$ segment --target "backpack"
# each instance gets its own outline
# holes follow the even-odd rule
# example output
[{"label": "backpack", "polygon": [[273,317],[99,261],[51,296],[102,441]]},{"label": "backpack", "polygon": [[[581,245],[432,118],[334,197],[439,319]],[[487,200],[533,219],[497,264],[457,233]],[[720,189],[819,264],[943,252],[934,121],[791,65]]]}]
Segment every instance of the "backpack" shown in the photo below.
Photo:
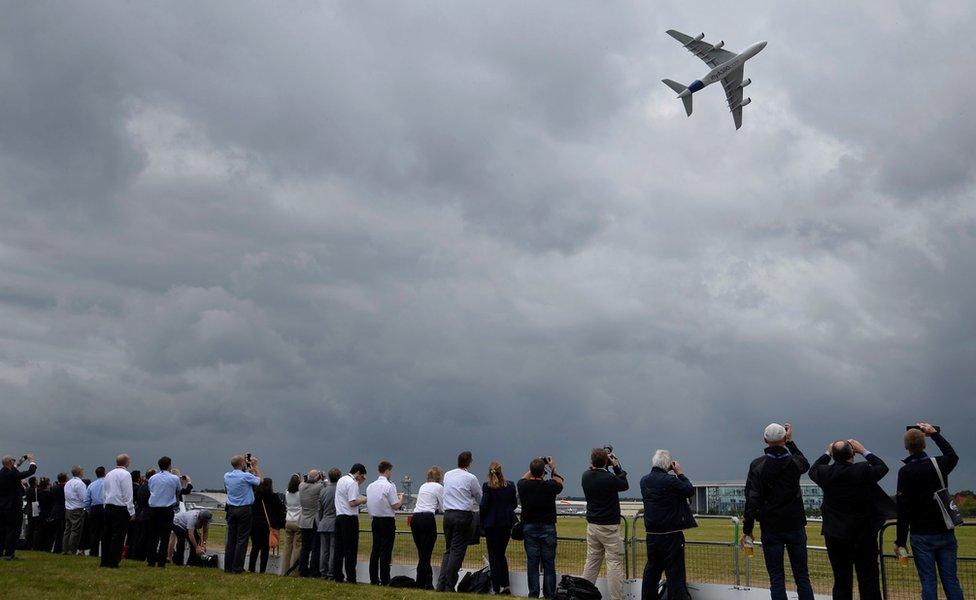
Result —
[{"label": "backpack", "polygon": [[199,556],[199,566],[206,568],[219,568],[219,559],[218,555],[214,554]]},{"label": "backpack", "polygon": [[556,594],[557,600],[602,600],[602,594],[593,583],[586,579],[569,575],[563,575],[557,587]]},{"label": "backpack", "polygon": [[489,594],[491,590],[490,570],[488,566],[480,570],[466,573],[457,586],[456,591],[460,593]]},{"label": "backpack", "polygon": [[416,588],[416,582],[414,579],[407,576],[400,575],[394,577],[390,580],[389,587],[394,588]]}]

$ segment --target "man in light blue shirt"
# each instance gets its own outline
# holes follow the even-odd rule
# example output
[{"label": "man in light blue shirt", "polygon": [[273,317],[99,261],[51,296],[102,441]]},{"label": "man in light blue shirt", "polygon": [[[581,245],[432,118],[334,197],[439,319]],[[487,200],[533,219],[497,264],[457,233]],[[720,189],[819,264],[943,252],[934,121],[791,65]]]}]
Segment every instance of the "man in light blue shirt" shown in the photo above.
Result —
[{"label": "man in light blue shirt", "polygon": [[87,487],[85,499],[85,507],[88,512],[88,518],[90,537],[90,548],[89,555],[97,557],[99,553],[104,517],[104,478],[106,471],[104,466],[98,466],[94,471],[97,478]]},{"label": "man in light blue shirt", "polygon": [[239,574],[244,572],[244,563],[250,533],[254,495],[253,488],[260,484],[263,477],[256,458],[249,453],[247,456],[237,455],[233,456],[230,461],[233,469],[224,475],[225,488],[227,493],[226,514],[226,534],[224,572]]},{"label": "man in light blue shirt", "polygon": [[169,471],[172,465],[171,457],[165,456],[158,460],[159,471],[148,480],[148,487],[150,492],[149,505],[149,522],[147,562],[150,567],[157,566],[161,568],[165,566],[168,550],[169,536],[178,502],[177,497],[182,487],[180,478]]}]

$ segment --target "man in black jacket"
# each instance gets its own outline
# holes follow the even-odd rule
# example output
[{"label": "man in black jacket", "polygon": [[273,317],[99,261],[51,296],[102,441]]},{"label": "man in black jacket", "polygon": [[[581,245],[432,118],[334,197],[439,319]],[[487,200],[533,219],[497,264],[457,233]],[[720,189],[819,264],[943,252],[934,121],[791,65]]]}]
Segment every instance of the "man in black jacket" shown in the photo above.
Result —
[{"label": "man in black jacket", "polygon": [[2,468],[0,468],[0,558],[13,561],[22,526],[24,488],[22,480],[31,476],[36,472],[37,467],[32,454],[26,454],[21,462],[25,460],[30,462],[29,468],[25,471],[18,471],[16,461],[12,456],[6,455],[2,457]]},{"label": "man in black jacket", "polygon": [[809,464],[792,439],[792,425],[772,423],[764,430],[764,440],[767,445],[764,455],[751,462],[745,488],[745,503],[742,544],[751,540],[755,521],[760,520],[763,554],[770,581],[771,600],[786,600],[784,557],[784,549],[789,557],[799,600],[814,600],[807,562],[806,519],[799,482],[800,478],[809,468]]},{"label": "man in black jacket", "polygon": [[685,540],[683,530],[696,527],[688,501],[695,493],[695,488],[684,474],[680,465],[667,450],[657,450],[653,456],[651,472],[641,479],[640,486],[644,507],[647,559],[643,575],[641,600],[659,600],[659,585],[662,573],[667,573],[668,599],[684,599],[689,597],[686,584],[685,558],[684,551]]},{"label": "man in black jacket", "polygon": [[[904,438],[905,449],[910,453],[899,472],[897,487],[897,531],[895,545],[896,554],[903,549],[910,531],[912,550],[921,585],[923,599],[935,599],[937,595],[938,579],[941,579],[947,600],[962,600],[963,596],[956,569],[957,553],[957,542],[953,530],[947,526],[940,507],[932,495],[939,490],[948,485],[948,476],[958,463],[958,455],[935,427],[927,423],[921,422],[906,432]],[[942,452],[942,456],[930,457],[925,453],[926,437],[931,437]]]},{"label": "man in black jacket", "polygon": [[[885,463],[855,439],[834,441],[810,469],[810,478],[822,488],[824,496],[822,507],[823,522],[822,529],[834,577],[833,600],[849,600],[853,598],[853,577],[856,569],[860,600],[881,600],[879,576],[877,534],[884,522],[884,517],[877,509],[878,482],[886,475],[889,469]],[[863,455],[867,462],[854,463],[855,454]]]},{"label": "man in black jacket", "polygon": [[[621,467],[616,457],[605,448],[595,448],[591,454],[591,466],[582,476],[582,483],[587,509],[587,556],[583,574],[584,578],[595,583],[605,557],[607,565],[609,600],[622,600],[625,574],[623,559],[623,542],[620,529],[621,514],[620,509],[619,492],[629,489],[627,474]],[[612,472],[607,469],[612,466]]]}]

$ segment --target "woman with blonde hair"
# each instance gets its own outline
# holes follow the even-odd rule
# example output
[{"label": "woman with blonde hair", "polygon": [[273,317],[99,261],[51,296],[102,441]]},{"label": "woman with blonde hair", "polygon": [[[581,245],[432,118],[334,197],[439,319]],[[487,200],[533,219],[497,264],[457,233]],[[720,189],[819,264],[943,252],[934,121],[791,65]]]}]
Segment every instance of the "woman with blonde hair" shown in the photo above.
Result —
[{"label": "woman with blonde hair", "polygon": [[430,468],[427,473],[426,481],[418,491],[416,503],[411,516],[409,520],[413,538],[418,551],[418,561],[416,577],[416,587],[423,589],[433,589],[431,558],[437,538],[437,527],[435,517],[435,513],[443,511],[443,501],[444,489],[442,484],[443,474],[441,467],[435,465]]},{"label": "woman with blonde hair", "polygon": [[515,485],[504,477],[501,465],[497,462],[491,462],[487,480],[482,487],[483,492],[480,507],[480,518],[485,534],[491,578],[492,591],[496,594],[510,594],[509,571],[506,552],[511,536],[511,530],[515,520],[515,510],[518,501]]}]

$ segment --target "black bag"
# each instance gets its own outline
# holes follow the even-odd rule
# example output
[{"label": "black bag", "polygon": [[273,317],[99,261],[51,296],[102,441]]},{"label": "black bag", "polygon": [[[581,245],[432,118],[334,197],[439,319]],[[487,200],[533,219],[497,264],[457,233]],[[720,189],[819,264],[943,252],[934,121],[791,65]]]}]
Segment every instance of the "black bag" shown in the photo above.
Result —
[{"label": "black bag", "polygon": [[399,575],[401,576],[395,576],[390,580],[389,587],[394,588],[416,588],[416,581],[412,578],[405,576]]},{"label": "black bag", "polygon": [[962,515],[949,492],[943,475],[935,457],[929,457],[939,478],[941,489],[933,493],[933,498],[939,506],[945,525],[948,530],[952,530],[964,522]]},{"label": "black bag", "polygon": [[204,555],[199,557],[199,561],[200,561],[198,566],[206,568],[219,568],[219,557],[215,554],[211,555]]},{"label": "black bag", "polygon": [[511,539],[517,541],[524,541],[524,526],[522,522],[516,516],[516,520],[512,527],[511,534]]},{"label": "black bag", "polygon": [[583,578],[570,575],[563,575],[557,587],[556,598],[562,600],[602,600],[602,595],[595,585],[588,580]]},{"label": "black bag", "polygon": [[456,591],[460,593],[487,594],[491,593],[491,586],[490,569],[486,567],[478,571],[470,572],[466,573],[457,586]]}]

